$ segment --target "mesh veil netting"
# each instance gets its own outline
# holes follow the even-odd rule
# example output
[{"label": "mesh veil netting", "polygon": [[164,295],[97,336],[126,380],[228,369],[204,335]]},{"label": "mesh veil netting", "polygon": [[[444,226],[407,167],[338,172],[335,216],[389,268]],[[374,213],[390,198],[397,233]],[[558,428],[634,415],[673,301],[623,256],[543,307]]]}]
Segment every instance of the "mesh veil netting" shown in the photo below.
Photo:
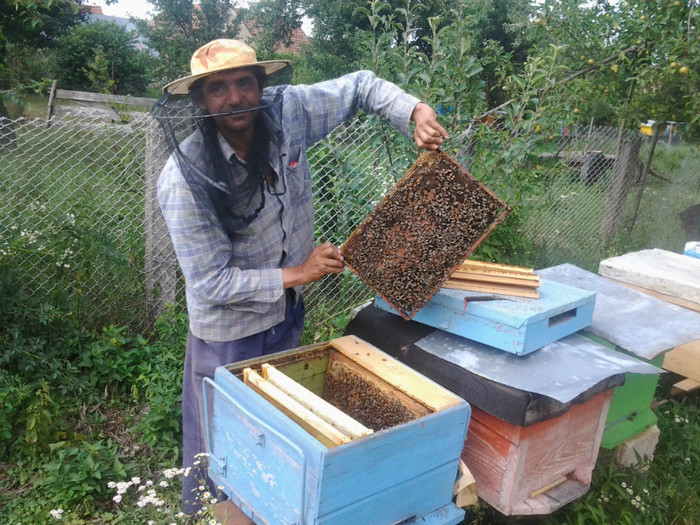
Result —
[{"label": "mesh veil netting", "polygon": [[246,227],[256,218],[265,205],[265,187],[266,177],[269,173],[268,152],[272,128],[281,119],[282,88],[267,88],[258,107],[235,111],[228,114],[257,110],[254,143],[245,163],[230,162],[223,154],[218,137],[216,124],[213,117],[222,115],[207,114],[195,104],[190,96],[164,94],[151,110],[151,114],[161,126],[169,152],[175,160],[193,195],[203,203],[212,208],[229,236]]}]

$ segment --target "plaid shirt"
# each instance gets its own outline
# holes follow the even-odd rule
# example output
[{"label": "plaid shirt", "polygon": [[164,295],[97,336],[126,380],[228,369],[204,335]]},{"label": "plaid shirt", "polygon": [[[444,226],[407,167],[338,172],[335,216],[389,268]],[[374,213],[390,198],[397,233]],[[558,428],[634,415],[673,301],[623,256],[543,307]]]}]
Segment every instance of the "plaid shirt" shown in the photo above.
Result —
[{"label": "plaid shirt", "polygon": [[[282,118],[269,119],[276,131],[270,146],[269,163],[278,175],[276,195],[266,194],[265,205],[258,217],[242,230],[229,237],[212,209],[193,196],[173,155],[167,162],[158,180],[158,200],[170,233],[179,263],[186,280],[186,294],[190,328],[194,336],[206,341],[233,341],[265,330],[284,320],[285,298],[280,262],[285,251],[284,268],[302,264],[313,248],[314,222],[311,181],[306,149],[323,138],[335,128],[355,115],[358,109],[377,114],[410,138],[410,117],[418,99],[367,71],[360,71],[337,79],[309,86],[301,85],[283,87]],[[181,148],[189,158],[201,158],[203,136],[196,131],[182,143]],[[232,160],[233,149],[220,137],[225,158]],[[267,88],[264,96],[271,96],[277,88]]]}]

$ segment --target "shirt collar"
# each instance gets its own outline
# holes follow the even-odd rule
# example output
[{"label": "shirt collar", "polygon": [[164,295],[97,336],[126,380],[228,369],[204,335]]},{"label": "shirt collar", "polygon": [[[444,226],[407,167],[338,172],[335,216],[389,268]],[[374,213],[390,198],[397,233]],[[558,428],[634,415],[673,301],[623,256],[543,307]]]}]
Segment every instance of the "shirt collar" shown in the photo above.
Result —
[{"label": "shirt collar", "polygon": [[217,138],[223,154],[229,163],[233,162],[234,158],[242,164],[245,164],[245,161],[237,156],[234,149],[230,145],[218,128],[217,129]]}]

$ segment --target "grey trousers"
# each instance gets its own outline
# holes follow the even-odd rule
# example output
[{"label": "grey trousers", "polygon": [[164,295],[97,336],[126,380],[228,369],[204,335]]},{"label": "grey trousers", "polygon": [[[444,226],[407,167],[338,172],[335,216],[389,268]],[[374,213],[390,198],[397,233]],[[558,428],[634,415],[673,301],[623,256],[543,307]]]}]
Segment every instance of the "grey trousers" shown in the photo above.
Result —
[{"label": "grey trousers", "polygon": [[238,340],[226,342],[206,342],[189,333],[187,344],[183,380],[182,403],[183,447],[183,468],[191,467],[189,475],[183,478],[182,497],[182,507],[185,514],[192,517],[203,504],[198,495],[202,492],[197,488],[203,484],[214,496],[218,492],[206,475],[206,459],[199,456],[206,451],[206,435],[203,402],[203,381],[205,377],[213,378],[215,369],[220,366],[297,347],[303,330],[304,316],[304,307],[301,299],[295,304],[293,291],[288,291],[285,320],[277,325],[263,332]]}]

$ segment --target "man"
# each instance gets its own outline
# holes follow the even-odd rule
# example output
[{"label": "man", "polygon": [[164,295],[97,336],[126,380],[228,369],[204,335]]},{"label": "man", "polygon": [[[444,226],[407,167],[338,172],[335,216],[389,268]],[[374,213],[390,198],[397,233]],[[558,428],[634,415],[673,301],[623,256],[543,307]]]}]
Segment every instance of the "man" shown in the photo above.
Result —
[{"label": "man", "polygon": [[[164,168],[158,183],[158,197],[184,277],[190,326],[186,353],[183,388],[183,414],[184,466],[191,466],[197,454],[206,451],[202,403],[202,379],[212,376],[218,366],[299,346],[305,311],[300,293],[303,286],[329,273],[342,273],[344,265],[338,248],[329,242],[313,247],[313,205],[306,149],[361,110],[378,114],[408,136],[410,121],[415,123],[414,139],[419,148],[437,149],[447,135],[430,107],[366,70],[310,86],[288,86],[264,88],[269,76],[289,67],[288,61],[257,61],[255,52],[241,41],[220,39],[209,43],[197,50],[190,61],[192,74],[166,85],[163,92],[172,95],[189,95],[203,116],[199,129],[178,146]],[[183,482],[183,500],[186,513],[196,512],[197,504],[193,495],[198,483],[193,476]],[[243,516],[239,522],[229,518],[229,523],[252,523]]]}]

